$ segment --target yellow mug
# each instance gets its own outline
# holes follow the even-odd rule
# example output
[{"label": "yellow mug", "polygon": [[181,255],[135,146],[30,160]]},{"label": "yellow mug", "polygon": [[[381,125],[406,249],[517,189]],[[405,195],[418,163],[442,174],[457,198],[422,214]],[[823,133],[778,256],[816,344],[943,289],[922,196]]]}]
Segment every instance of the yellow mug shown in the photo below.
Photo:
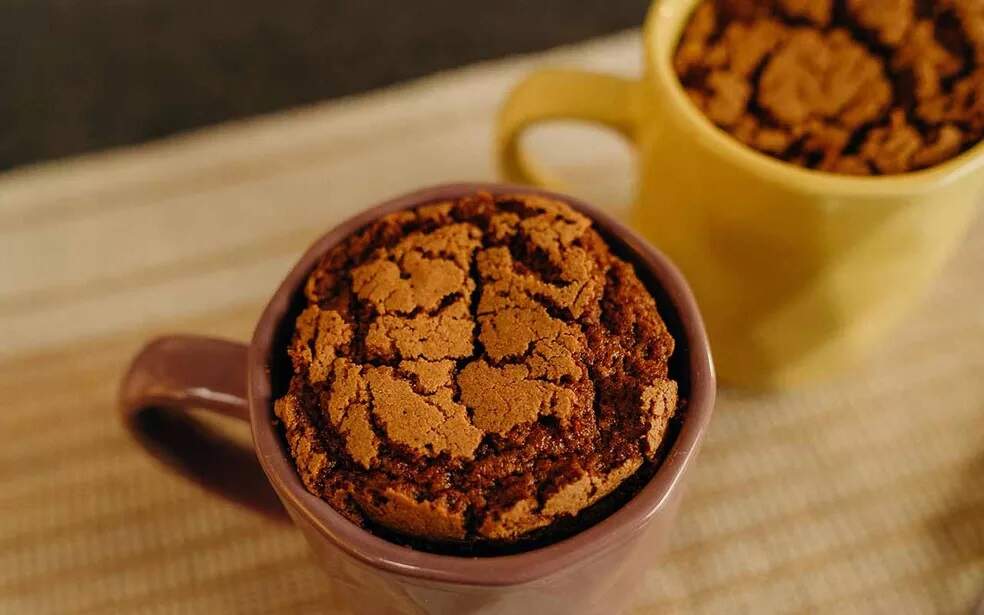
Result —
[{"label": "yellow mug", "polygon": [[578,71],[546,70],[532,74],[513,90],[499,116],[497,145],[500,167],[508,180],[559,188],[530,163],[520,145],[519,136],[530,125],[547,120],[574,119],[600,123],[622,133],[637,149],[640,192],[630,222],[675,261],[689,279],[705,317],[721,380],[744,386],[774,388],[804,382],[852,365],[921,297],[968,227],[984,188],[984,143],[932,169],[899,176],[866,178],[837,175],[800,168],[752,150],[713,125],[688,99],[672,68],[672,57],[683,28],[699,0],[656,0],[649,13],[644,31],[645,73],[640,81]]}]

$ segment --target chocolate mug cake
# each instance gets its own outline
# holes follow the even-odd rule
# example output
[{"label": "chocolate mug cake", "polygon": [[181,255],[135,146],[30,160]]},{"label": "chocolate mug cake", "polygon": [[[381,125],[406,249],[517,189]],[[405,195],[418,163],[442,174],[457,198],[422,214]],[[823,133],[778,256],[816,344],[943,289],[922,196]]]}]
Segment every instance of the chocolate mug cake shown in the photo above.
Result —
[{"label": "chocolate mug cake", "polygon": [[[515,185],[466,183],[430,187],[384,201],[339,224],[312,243],[274,290],[248,344],[194,335],[171,335],[148,342],[134,358],[120,386],[120,413],[141,444],[192,480],[232,500],[273,514],[287,513],[338,590],[330,592],[333,607],[368,613],[499,613],[578,614],[619,612],[630,604],[648,566],[672,537],[686,479],[712,416],[716,377],[700,312],[683,276],[664,255],[606,214],[574,198]],[[220,434],[200,427],[186,412],[194,408],[248,421],[265,484],[242,480],[243,460]],[[452,325],[456,320],[471,320],[470,337],[451,343],[465,328]],[[161,416],[187,420],[159,430]],[[284,508],[268,509],[270,487]],[[494,539],[480,534],[482,528],[504,528]]]},{"label": "chocolate mug cake", "polygon": [[328,251],[309,275],[287,352],[292,370],[288,389],[274,405],[302,483],[351,521],[394,541],[437,552],[486,545],[543,544],[582,528],[598,517],[602,500],[616,491],[622,495],[608,509],[629,497],[640,477],[659,463],[666,428],[677,407],[677,386],[667,366],[675,345],[651,295],[628,263],[612,253],[589,219],[563,203],[541,195],[493,195],[478,193],[382,216]]},{"label": "chocolate mug cake", "polygon": [[704,0],[695,10],[681,38],[672,64],[691,99],[711,121],[747,146],[794,164],[823,171],[856,175],[896,174],[927,168],[949,160],[981,141],[984,129],[984,2],[971,0]]}]

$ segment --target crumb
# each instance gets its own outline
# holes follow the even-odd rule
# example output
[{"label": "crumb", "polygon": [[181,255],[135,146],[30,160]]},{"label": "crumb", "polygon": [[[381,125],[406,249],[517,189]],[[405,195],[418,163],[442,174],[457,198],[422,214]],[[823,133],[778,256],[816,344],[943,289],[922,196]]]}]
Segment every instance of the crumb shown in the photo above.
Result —
[{"label": "crumb", "polygon": [[802,128],[802,149],[805,153],[818,155],[821,160],[819,164],[820,168],[827,168],[833,165],[835,160],[839,159],[851,136],[850,131],[835,124],[818,120],[809,120]]},{"label": "crumb", "polygon": [[725,71],[716,71],[707,77],[709,93],[704,102],[704,111],[712,121],[722,126],[729,126],[735,124],[744,113],[751,93],[751,89],[747,82],[736,75]]},{"label": "crumb", "polygon": [[917,130],[908,124],[903,111],[896,109],[891,113],[891,120],[888,126],[874,129],[870,131],[867,138],[861,148],[861,156],[868,161],[881,173],[899,173],[911,168],[911,160],[913,156],[920,148],[922,144],[920,136]]},{"label": "crumb", "polygon": [[708,42],[716,26],[716,10],[714,4],[706,3],[698,7],[683,34],[681,41],[674,58],[675,71],[680,75],[685,75],[697,66],[701,64],[701,60],[705,55]]},{"label": "crumb", "polygon": [[958,81],[949,95],[941,95],[920,104],[916,113],[925,121],[932,123],[941,123],[954,124],[963,128],[965,140],[971,139],[975,142],[980,140],[984,134],[984,69],[978,69],[963,79]]},{"label": "crumb", "polygon": [[787,150],[793,144],[794,136],[786,129],[761,125],[753,114],[745,114],[734,126],[732,133],[737,139],[754,148],[769,153],[778,155]]},{"label": "crumb", "polygon": [[956,74],[962,70],[964,62],[942,46],[935,38],[934,23],[929,20],[921,20],[913,26],[909,32],[904,45],[897,50],[893,59],[893,66],[897,69],[907,69],[912,72],[915,85],[914,92],[916,100],[922,101],[932,99],[942,93],[942,80]]},{"label": "crumb", "polygon": [[894,47],[900,43],[911,25],[915,15],[914,0],[847,0],[846,5],[848,11],[859,27],[873,32],[881,43],[890,47]]},{"label": "crumb", "polygon": [[747,80],[759,67],[763,61],[788,35],[789,29],[777,20],[762,18],[749,23],[743,22],[733,22],[726,27],[720,39],[707,53],[705,61],[709,68],[725,68],[732,74]]},{"label": "crumb", "polygon": [[800,126],[811,118],[834,119],[843,126],[852,128],[877,118],[890,101],[891,89],[883,73],[881,62],[850,38],[844,30],[835,30],[825,36],[811,29],[799,29],[776,52],[768,62],[761,77],[758,102],[778,122],[787,126]]},{"label": "crumb", "polygon": [[960,129],[950,124],[946,124],[940,130],[935,139],[925,145],[913,155],[912,164],[914,168],[924,168],[932,166],[951,158],[959,152],[963,139]]}]

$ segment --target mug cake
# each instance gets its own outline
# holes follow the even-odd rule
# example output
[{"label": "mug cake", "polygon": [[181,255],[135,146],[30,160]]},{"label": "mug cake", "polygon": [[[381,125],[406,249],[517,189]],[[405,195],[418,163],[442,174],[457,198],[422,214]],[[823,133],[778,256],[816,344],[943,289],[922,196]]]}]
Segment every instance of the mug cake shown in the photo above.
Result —
[{"label": "mug cake", "polygon": [[822,171],[858,175],[882,175],[903,173],[931,167],[957,156],[979,142],[984,134],[984,2],[971,0],[704,0],[695,10],[683,34],[673,60],[674,69],[691,99],[713,123],[753,149],[794,164]]},{"label": "mug cake", "polygon": [[554,540],[582,528],[629,496],[659,463],[668,426],[678,407],[677,386],[668,369],[675,342],[660,316],[656,302],[631,265],[614,254],[587,217],[558,201],[540,195],[480,193],[390,214],[372,222],[328,251],[309,275],[293,326],[287,353],[292,370],[287,391],[275,402],[275,413],[304,486],[356,524],[394,540],[433,551],[470,545],[513,545]]}]

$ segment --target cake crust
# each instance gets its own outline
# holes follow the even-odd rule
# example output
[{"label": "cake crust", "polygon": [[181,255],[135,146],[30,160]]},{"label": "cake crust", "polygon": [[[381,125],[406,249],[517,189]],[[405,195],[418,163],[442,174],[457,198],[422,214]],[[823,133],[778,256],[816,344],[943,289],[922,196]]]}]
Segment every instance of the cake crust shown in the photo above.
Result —
[{"label": "cake crust", "polygon": [[310,274],[287,354],[293,370],[288,390],[273,406],[305,487],[358,525],[380,527],[410,537],[441,542],[514,541],[562,520],[569,521],[612,492],[644,465],[654,463],[679,399],[667,365],[675,346],[652,297],[630,265],[613,254],[586,217],[563,203],[536,195],[493,196],[481,192],[452,202],[436,203],[384,216],[329,250]]}]

